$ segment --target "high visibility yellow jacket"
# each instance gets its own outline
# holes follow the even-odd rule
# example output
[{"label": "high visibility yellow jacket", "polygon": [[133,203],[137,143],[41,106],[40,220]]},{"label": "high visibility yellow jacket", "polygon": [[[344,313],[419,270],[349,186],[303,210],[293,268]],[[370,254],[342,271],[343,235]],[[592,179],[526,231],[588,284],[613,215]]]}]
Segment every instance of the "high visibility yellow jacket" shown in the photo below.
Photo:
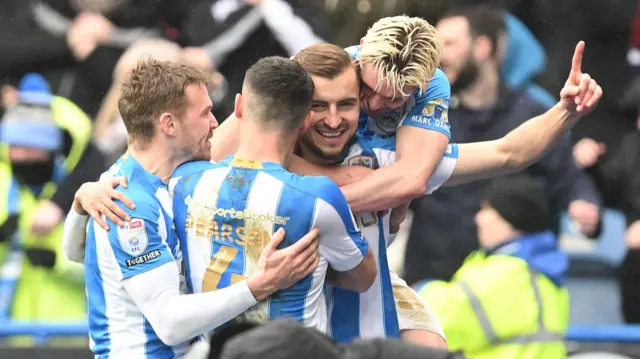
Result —
[{"label": "high visibility yellow jacket", "polygon": [[[61,246],[61,240],[63,225],[59,225],[45,237],[32,234],[30,230],[34,212],[40,201],[47,200],[55,193],[56,183],[52,181],[46,184],[38,196],[27,186],[20,185],[13,176],[10,163],[7,159],[7,149],[4,145],[0,150],[0,204],[0,225],[4,224],[11,214],[18,214],[18,230],[23,247],[51,250],[56,254],[55,266],[51,270],[31,265],[28,260],[23,260],[20,276],[12,309],[12,318],[23,320],[66,320],[83,319],[85,311],[83,284],[76,279],[82,278],[82,267],[73,263],[65,259]],[[64,98],[54,96],[51,103],[54,120],[59,127],[67,131],[72,136],[72,146],[62,165],[66,174],[70,173],[79,162],[91,138],[91,121],[83,111],[70,101]],[[9,244],[4,242],[0,247],[0,265],[4,260]]]},{"label": "high visibility yellow jacket", "polygon": [[436,281],[429,282],[420,289],[419,294],[431,307],[443,328],[451,350],[462,351],[470,359],[513,359],[566,358],[566,352],[563,340],[569,321],[569,297],[564,285],[568,264],[567,256],[557,248],[556,241],[550,231],[522,237],[489,251],[476,251],[467,258],[450,282]]}]

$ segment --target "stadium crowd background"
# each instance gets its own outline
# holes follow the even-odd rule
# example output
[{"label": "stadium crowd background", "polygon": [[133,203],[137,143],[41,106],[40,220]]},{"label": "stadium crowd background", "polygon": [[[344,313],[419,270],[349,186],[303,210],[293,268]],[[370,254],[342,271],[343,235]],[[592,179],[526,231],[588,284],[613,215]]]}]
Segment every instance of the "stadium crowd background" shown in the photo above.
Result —
[{"label": "stadium crowd background", "polygon": [[[15,120],[7,110],[28,103],[22,115],[43,116],[42,109],[65,118],[56,122],[68,132],[60,143],[47,143],[44,148],[65,151],[74,163],[64,162],[71,172],[46,199],[30,205],[36,219],[27,227],[17,221],[7,193],[1,193],[0,232],[2,267],[0,282],[0,335],[33,334],[40,339],[74,328],[11,325],[7,311],[14,300],[23,300],[26,306],[42,306],[36,292],[49,280],[60,280],[47,253],[56,252],[54,241],[32,245],[25,257],[39,269],[25,269],[11,254],[11,234],[55,238],[80,184],[95,179],[126,149],[126,132],[117,112],[118,85],[127,69],[145,52],[161,59],[184,61],[208,69],[215,87],[211,91],[215,115],[221,123],[230,113],[234,95],[239,92],[245,70],[258,59],[270,55],[291,56],[312,43],[324,41],[346,46],[358,43],[368,26],[381,17],[402,14],[422,17],[434,24],[452,8],[483,3],[494,7],[504,17],[507,35],[506,53],[500,71],[503,84],[515,93],[527,93],[526,98],[505,94],[489,112],[466,112],[452,103],[449,117],[455,142],[482,141],[487,125],[511,128],[555,103],[567,72],[573,48],[580,39],[588,44],[583,69],[599,81],[605,94],[598,109],[576,126],[566,148],[554,148],[531,174],[544,178],[557,220],[556,230],[562,248],[571,254],[567,285],[571,296],[571,341],[581,342],[580,349],[592,348],[631,355],[640,355],[640,333],[632,325],[640,322],[640,290],[635,278],[640,275],[640,169],[634,155],[640,150],[638,109],[640,105],[640,82],[634,78],[640,68],[640,17],[633,19],[640,3],[633,0],[494,1],[434,0],[83,0],[5,0],[0,3],[0,59],[1,113],[3,121]],[[389,257],[392,265],[409,283],[418,285],[423,279],[450,279],[467,254],[478,247],[473,218],[480,204],[472,201],[481,183],[438,191],[433,197],[416,200]],[[46,320],[61,324],[77,322],[85,307],[80,298],[70,298],[70,308],[43,308],[57,315]],[[20,93],[51,93],[75,103],[84,114],[68,103],[44,106],[38,98],[22,99]],[[453,51],[465,32],[454,31],[454,37],[445,39],[443,62],[456,63],[446,51]],[[36,166],[22,168],[23,176],[35,179],[50,170]],[[476,30],[490,33],[496,29],[488,19],[478,19]],[[30,288],[15,291],[18,276],[31,276]],[[79,268],[65,268],[62,275],[71,282]],[[46,351],[32,351],[10,356],[39,357]],[[477,81],[479,68],[464,68]],[[63,340],[61,346],[79,344]]]}]

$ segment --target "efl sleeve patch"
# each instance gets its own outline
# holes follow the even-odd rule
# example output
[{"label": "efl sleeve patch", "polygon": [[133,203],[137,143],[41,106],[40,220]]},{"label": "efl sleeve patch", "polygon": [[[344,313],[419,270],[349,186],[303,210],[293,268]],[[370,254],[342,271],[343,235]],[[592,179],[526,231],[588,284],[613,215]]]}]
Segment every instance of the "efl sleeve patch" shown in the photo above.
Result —
[{"label": "efl sleeve patch", "polygon": [[148,237],[146,232],[144,220],[139,218],[136,218],[118,228],[118,237],[122,250],[124,251],[132,256],[137,256],[145,251],[148,246]]},{"label": "efl sleeve patch", "polygon": [[175,260],[170,250],[167,240],[167,236],[171,229],[164,226],[159,229],[159,223],[164,223],[164,220],[153,221],[148,218],[132,218],[132,219],[116,229],[108,232],[109,240],[124,279],[143,273],[171,261]]}]

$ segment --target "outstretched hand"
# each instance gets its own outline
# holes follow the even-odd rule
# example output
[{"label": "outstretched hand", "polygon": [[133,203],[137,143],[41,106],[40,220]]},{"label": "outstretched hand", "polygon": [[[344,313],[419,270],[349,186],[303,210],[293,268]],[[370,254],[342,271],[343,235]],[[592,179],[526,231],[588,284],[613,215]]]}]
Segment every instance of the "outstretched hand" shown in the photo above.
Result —
[{"label": "outstretched hand", "polygon": [[585,47],[584,41],[580,41],[576,46],[572,60],[571,69],[567,80],[560,94],[562,104],[566,109],[572,113],[584,116],[594,110],[597,106],[601,98],[603,93],[602,89],[595,80],[591,78],[589,74],[582,73],[582,63]]}]

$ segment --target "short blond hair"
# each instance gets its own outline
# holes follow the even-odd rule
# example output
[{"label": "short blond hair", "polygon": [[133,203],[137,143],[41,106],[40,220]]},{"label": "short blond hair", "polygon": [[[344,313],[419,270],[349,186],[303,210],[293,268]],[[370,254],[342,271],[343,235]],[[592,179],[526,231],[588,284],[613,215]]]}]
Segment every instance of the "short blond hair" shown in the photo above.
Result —
[{"label": "short blond hair", "polygon": [[363,39],[364,43],[359,55],[359,62],[370,62],[379,72],[379,88],[384,80],[389,87],[400,90],[405,96],[409,95],[402,92],[405,86],[414,86],[424,91],[439,65],[442,48],[441,41],[437,38],[435,28],[425,20],[421,18],[402,15],[382,18],[371,26]]},{"label": "short blond hair", "polygon": [[159,61],[150,56],[144,55],[138,62],[136,66],[122,85],[121,95],[117,105],[128,133],[130,137],[151,140],[155,134],[156,119],[164,112],[175,111],[177,116],[182,116],[187,105],[185,90],[189,85],[198,84],[208,87],[210,78],[200,69],[187,65],[169,61]]}]

